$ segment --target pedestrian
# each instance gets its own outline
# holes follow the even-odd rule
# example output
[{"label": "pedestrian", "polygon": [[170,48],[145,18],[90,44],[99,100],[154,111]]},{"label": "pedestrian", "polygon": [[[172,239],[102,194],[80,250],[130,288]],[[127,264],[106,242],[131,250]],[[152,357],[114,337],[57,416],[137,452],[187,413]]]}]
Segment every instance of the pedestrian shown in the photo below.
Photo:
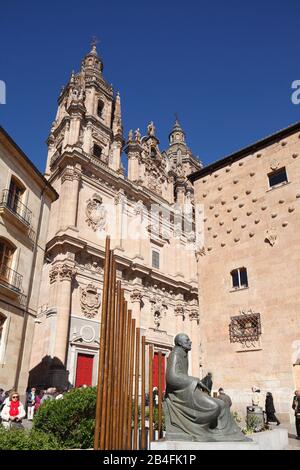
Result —
[{"label": "pedestrian", "polygon": [[278,423],[277,424],[277,426],[280,425],[280,421],[278,419],[275,414],[276,411],[274,406],[273,397],[271,392],[267,392],[266,396],[265,405],[266,418],[267,424],[274,422]]},{"label": "pedestrian", "polygon": [[231,400],[230,396],[225,393],[223,388],[219,388],[218,393],[218,398],[220,399],[230,408],[232,404],[232,400]]},{"label": "pedestrian", "polygon": [[31,421],[33,420],[34,413],[35,409],[36,399],[37,395],[35,386],[34,388],[33,386],[27,393],[26,399],[27,411],[27,419]]},{"label": "pedestrian", "polygon": [[300,440],[300,390],[296,390],[295,393],[293,400],[292,407],[295,413],[295,423],[297,435],[297,439]]},{"label": "pedestrian", "polygon": [[212,388],[213,382],[212,378],[212,374],[213,373],[209,372],[207,374],[201,381],[207,388],[209,391],[209,395],[211,395]]},{"label": "pedestrian", "polygon": [[153,403],[156,408],[158,405],[158,389],[155,385],[155,387],[153,387]]},{"label": "pedestrian", "polygon": [[41,404],[48,400],[54,400],[56,395],[56,391],[57,391],[55,387],[51,387],[47,389],[43,396],[41,400]]},{"label": "pedestrian", "polygon": [[252,406],[256,406],[256,407],[260,406],[260,389],[258,387],[254,386],[252,386],[252,393],[253,391],[252,398]]},{"label": "pedestrian", "polygon": [[41,399],[43,395],[43,392],[42,391],[38,391],[36,394],[35,400],[34,413],[36,413],[39,408],[41,404]]},{"label": "pedestrian", "polygon": [[19,393],[17,392],[12,392],[9,397],[8,401],[6,400],[3,408],[1,412],[2,423],[5,428],[16,427],[22,427],[22,419],[25,417],[26,413],[22,403],[21,404]]}]

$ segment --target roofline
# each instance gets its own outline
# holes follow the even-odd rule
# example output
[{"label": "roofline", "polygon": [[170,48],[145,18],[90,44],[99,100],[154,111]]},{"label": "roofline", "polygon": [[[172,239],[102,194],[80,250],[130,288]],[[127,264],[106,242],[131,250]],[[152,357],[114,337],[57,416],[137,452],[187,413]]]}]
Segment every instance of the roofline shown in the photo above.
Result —
[{"label": "roofline", "polygon": [[260,140],[246,147],[239,150],[238,151],[212,163],[209,165],[189,175],[188,178],[192,183],[198,179],[207,175],[250,154],[272,143],[277,140],[292,134],[295,132],[300,130],[300,121],[299,121],[291,125],[286,128],[280,130],[275,133]]},{"label": "roofline", "polygon": [[37,168],[29,158],[23,151],[16,143],[8,133],[6,132],[4,128],[0,125],[0,134],[2,133],[3,135],[15,149],[21,157],[25,160],[27,164],[29,164],[43,184],[47,187],[54,197],[53,200],[54,200],[58,199],[59,195],[53,187]]}]

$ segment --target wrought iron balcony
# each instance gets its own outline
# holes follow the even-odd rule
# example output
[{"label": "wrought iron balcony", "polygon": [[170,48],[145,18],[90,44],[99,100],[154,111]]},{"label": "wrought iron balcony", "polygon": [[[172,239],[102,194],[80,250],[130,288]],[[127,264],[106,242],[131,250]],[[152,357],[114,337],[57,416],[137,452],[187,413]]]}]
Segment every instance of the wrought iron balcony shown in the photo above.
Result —
[{"label": "wrought iron balcony", "polygon": [[26,226],[29,227],[31,222],[32,212],[15,196],[11,190],[5,188],[2,193],[0,204],[0,208],[6,209],[15,216],[20,221]]},{"label": "wrought iron balcony", "polygon": [[4,265],[0,267],[0,285],[11,290],[15,291],[16,293],[20,293],[21,291],[22,282],[23,276],[17,272],[7,266]]}]

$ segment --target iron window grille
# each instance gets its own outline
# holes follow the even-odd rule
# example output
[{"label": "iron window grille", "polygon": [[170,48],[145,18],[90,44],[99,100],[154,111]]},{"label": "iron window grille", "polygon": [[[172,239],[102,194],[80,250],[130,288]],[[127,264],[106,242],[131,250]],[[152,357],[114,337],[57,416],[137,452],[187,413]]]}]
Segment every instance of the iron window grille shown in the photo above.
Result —
[{"label": "iron window grille", "polygon": [[249,312],[249,313],[242,312],[240,315],[231,317],[231,321],[229,325],[229,332],[230,342],[233,343],[241,342],[242,343],[250,341],[258,341],[261,334],[261,324],[260,313]]}]

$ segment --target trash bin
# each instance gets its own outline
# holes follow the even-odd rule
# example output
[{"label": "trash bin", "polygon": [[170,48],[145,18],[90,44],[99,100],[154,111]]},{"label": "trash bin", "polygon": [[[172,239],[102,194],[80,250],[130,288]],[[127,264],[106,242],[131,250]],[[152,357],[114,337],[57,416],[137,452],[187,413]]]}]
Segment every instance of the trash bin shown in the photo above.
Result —
[{"label": "trash bin", "polygon": [[246,417],[247,422],[247,426],[253,428],[254,432],[258,432],[262,430],[263,429],[265,424],[264,421],[264,413],[262,407],[256,406],[247,406],[247,419]]}]

